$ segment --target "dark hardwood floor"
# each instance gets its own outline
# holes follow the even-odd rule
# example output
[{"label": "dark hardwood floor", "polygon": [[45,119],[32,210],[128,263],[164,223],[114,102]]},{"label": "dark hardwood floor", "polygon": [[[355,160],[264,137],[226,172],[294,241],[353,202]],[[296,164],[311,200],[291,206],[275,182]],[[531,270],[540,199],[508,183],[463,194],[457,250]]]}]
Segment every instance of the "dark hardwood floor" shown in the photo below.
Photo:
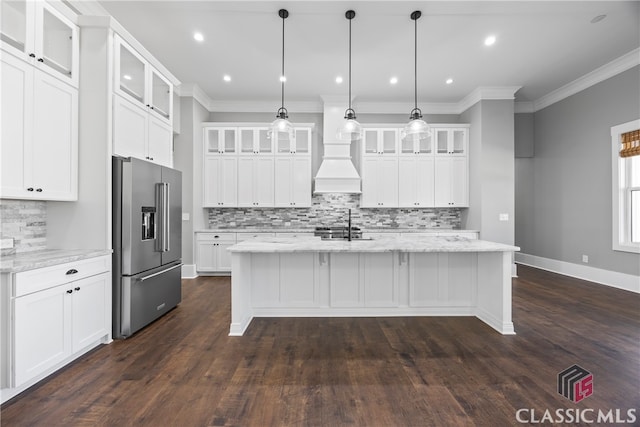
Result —
[{"label": "dark hardwood floor", "polygon": [[[539,420],[547,409],[588,409],[608,411],[618,407],[626,420],[627,410],[640,407],[640,295],[521,266],[518,279],[514,279],[513,316],[517,336],[503,336],[475,318],[458,317],[370,318],[289,318],[255,319],[244,337],[228,337],[230,313],[230,282],[228,278],[201,278],[183,281],[183,304],[128,340],[102,346],[2,406],[0,417],[1,426],[341,426],[447,426],[456,425],[501,426],[517,425],[516,410],[530,407]],[[557,393],[557,373],[576,363],[593,374],[594,394],[575,404]],[[521,415],[530,418],[530,409]]]}]

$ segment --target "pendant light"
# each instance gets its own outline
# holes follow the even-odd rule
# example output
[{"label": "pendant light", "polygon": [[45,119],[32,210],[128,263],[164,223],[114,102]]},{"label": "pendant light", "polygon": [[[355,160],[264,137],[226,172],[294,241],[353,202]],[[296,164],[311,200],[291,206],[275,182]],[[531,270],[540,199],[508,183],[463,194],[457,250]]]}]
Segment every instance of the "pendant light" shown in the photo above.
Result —
[{"label": "pendant light", "polygon": [[278,14],[282,19],[282,73],[280,77],[281,85],[281,106],[277,111],[276,116],[276,120],[271,123],[268,133],[268,138],[276,138],[282,134],[286,134],[290,142],[294,139],[294,127],[288,119],[288,113],[284,105],[284,88],[286,79],[285,75],[284,60],[284,35],[285,19],[290,15],[286,9],[279,9]]},{"label": "pendant light", "polygon": [[411,13],[410,17],[414,22],[414,103],[415,101],[414,108],[410,113],[410,120],[404,128],[401,135],[402,139],[407,138],[416,141],[427,139],[431,134],[429,127],[426,121],[422,120],[422,115],[421,111],[417,106],[417,21],[421,16],[421,11],[415,11]]},{"label": "pendant light", "polygon": [[355,112],[351,107],[351,20],[355,17],[356,13],[352,10],[348,10],[345,15],[349,22],[349,79],[348,88],[349,86],[348,103],[349,106],[345,113],[344,119],[346,119],[344,123],[338,128],[337,138],[340,140],[358,140],[362,138],[363,134],[362,126],[355,120],[356,118]]}]

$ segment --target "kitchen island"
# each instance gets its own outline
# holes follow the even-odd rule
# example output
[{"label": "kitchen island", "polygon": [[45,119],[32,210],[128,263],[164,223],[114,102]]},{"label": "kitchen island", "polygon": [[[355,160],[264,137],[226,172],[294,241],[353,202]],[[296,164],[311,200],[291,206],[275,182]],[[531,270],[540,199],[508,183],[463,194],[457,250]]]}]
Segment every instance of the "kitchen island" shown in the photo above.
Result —
[{"label": "kitchen island", "polygon": [[515,334],[511,316],[512,309],[511,274],[512,254],[518,247],[498,243],[458,237],[428,237],[417,239],[395,237],[353,241],[325,241],[317,237],[299,238],[284,238],[273,237],[248,240],[230,247],[232,262],[232,297],[230,336],[242,336],[254,317],[335,317],[422,316],[475,316],[502,334]]}]

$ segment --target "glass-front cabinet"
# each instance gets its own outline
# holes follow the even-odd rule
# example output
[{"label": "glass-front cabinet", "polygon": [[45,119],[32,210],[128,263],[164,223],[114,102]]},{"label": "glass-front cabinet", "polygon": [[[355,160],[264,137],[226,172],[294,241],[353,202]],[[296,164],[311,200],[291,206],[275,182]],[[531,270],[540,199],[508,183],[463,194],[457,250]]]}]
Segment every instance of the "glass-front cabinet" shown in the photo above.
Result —
[{"label": "glass-front cabinet", "polygon": [[268,128],[256,127],[248,127],[244,128],[238,128],[239,138],[240,154],[273,154],[273,141],[268,136]]},{"label": "glass-front cabinet", "polygon": [[233,127],[204,127],[205,149],[205,155],[218,154],[227,154],[234,155],[238,153],[237,144],[237,128]]},{"label": "glass-front cabinet", "polygon": [[115,39],[115,89],[116,93],[143,108],[150,110],[158,117],[168,122],[172,120],[173,85],[140,54],[120,37],[116,34]]},{"label": "glass-front cabinet", "polygon": [[78,28],[73,21],[54,7],[52,3],[43,1],[15,0],[3,0],[0,4],[0,42],[3,50],[35,65],[40,69],[76,87],[78,86],[79,52],[79,45]]},{"label": "glass-front cabinet", "polygon": [[289,139],[287,135],[283,135],[279,134],[275,141],[276,148],[275,153],[279,155],[298,154],[311,154],[311,127],[296,127],[294,130],[294,140]]},{"label": "glass-front cabinet", "polygon": [[467,155],[467,149],[468,129],[466,128],[449,129],[445,128],[437,128],[432,129],[432,133],[435,137],[436,154],[441,155]]},{"label": "glass-front cabinet", "polygon": [[433,136],[434,132],[432,131],[428,137],[423,139],[418,139],[411,136],[406,136],[400,139],[400,154],[424,154],[428,155],[433,153]]},{"label": "glass-front cabinet", "polygon": [[387,129],[381,129],[369,128],[364,130],[364,139],[363,143],[365,155],[384,154],[396,155],[398,151],[398,129],[393,128]]}]

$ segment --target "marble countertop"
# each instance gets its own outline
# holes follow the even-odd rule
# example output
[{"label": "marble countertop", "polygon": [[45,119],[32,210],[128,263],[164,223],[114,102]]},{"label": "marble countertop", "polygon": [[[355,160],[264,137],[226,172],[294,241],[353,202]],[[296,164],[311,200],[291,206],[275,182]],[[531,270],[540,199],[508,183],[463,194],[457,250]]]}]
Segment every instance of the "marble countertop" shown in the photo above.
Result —
[{"label": "marble countertop", "polygon": [[409,239],[398,237],[385,237],[369,240],[365,239],[348,242],[343,240],[322,240],[318,237],[297,238],[275,237],[266,237],[253,239],[239,243],[228,248],[231,253],[281,253],[304,252],[392,252],[396,251],[403,252],[501,252],[520,251],[519,247],[493,242],[452,236],[450,237],[426,237],[422,239]]},{"label": "marble countertop", "polygon": [[86,250],[88,249],[74,250],[46,249],[37,251],[9,255],[0,257],[0,273],[16,273],[29,270],[57,265],[89,258],[112,254],[112,250]]},{"label": "marble countertop", "polygon": [[[310,233],[314,232],[314,228],[306,228],[302,229],[292,228],[261,228],[254,227],[250,228],[224,228],[200,229],[193,231],[196,233],[221,233],[226,232],[249,233],[258,233],[262,232],[267,233]],[[406,228],[361,228],[364,233],[427,233],[450,232],[479,232],[476,230],[444,228],[430,228],[426,229]]]}]

